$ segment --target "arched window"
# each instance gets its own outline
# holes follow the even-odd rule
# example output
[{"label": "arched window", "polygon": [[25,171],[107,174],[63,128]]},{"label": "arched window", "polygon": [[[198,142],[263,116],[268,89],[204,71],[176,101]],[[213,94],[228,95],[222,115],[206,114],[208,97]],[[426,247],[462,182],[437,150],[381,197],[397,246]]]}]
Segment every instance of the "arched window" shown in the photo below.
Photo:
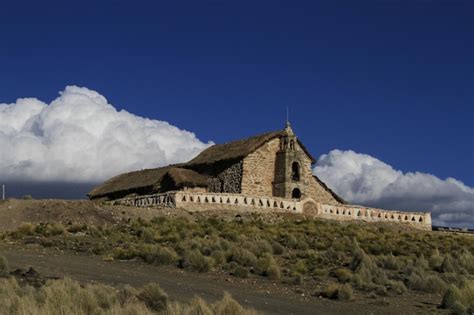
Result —
[{"label": "arched window", "polygon": [[290,140],[290,148],[291,150],[294,149],[294,140]]},{"label": "arched window", "polygon": [[292,197],[293,199],[297,199],[301,198],[301,193],[300,189],[296,188],[294,189],[293,189],[292,193]]},{"label": "arched window", "polygon": [[292,165],[292,173],[291,178],[292,180],[299,181],[300,179],[300,168],[298,163],[297,162],[293,162]]}]

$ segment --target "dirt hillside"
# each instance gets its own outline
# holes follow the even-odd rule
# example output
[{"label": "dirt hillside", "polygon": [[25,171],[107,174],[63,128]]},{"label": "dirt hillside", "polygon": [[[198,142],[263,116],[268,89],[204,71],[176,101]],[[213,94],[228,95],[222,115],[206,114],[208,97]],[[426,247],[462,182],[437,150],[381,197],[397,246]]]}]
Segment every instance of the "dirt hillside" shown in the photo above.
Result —
[{"label": "dirt hillside", "polygon": [[173,216],[188,215],[187,212],[177,209],[170,210],[166,209],[139,208],[124,206],[113,206],[101,204],[85,200],[60,200],[54,199],[32,200],[9,199],[4,201],[0,201],[0,231],[14,230],[23,222],[37,223],[42,222],[60,222],[66,225],[74,223],[85,223],[100,226],[113,224],[123,219],[136,218],[150,219],[155,216],[166,215]]}]

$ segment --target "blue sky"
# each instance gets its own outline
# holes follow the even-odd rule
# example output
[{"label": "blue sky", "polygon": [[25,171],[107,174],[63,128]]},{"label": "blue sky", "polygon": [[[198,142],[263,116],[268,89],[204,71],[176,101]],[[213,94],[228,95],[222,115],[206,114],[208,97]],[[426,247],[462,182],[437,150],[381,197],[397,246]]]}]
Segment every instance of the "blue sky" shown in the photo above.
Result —
[{"label": "blue sky", "polygon": [[179,128],[194,132],[200,140],[219,143],[283,127],[287,104],[295,131],[316,157],[333,149],[352,150],[372,156],[404,172],[425,172],[441,178],[452,177],[474,187],[474,44],[474,1],[380,1],[80,1],[11,1],[0,4],[0,103],[13,103],[19,98],[31,96],[49,104],[69,84],[96,90],[118,109],[124,109],[136,115],[166,121]]},{"label": "blue sky", "polygon": [[291,105],[291,119],[297,132],[316,155],[334,148],[351,149],[371,154],[403,170],[417,170],[433,173],[441,177],[452,176],[474,186],[474,150],[473,129],[474,107],[474,3],[470,1],[228,1],[133,1],[56,2],[10,1],[3,3],[0,12],[0,100],[12,103],[16,98],[32,96],[50,102],[66,85],[73,84],[98,90],[114,105],[142,116],[161,119],[196,133],[202,139],[220,142],[282,127],[286,105]]}]

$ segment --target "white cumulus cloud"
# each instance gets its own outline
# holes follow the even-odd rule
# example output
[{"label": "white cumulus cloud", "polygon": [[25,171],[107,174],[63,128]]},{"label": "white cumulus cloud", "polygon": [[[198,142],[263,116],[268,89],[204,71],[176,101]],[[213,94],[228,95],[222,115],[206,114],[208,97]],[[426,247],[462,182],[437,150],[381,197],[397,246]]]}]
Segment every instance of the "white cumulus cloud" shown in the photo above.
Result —
[{"label": "white cumulus cloud", "polygon": [[212,143],[203,143],[192,133],[178,128],[166,122],[139,117],[123,110],[118,111],[100,94],[92,90],[75,86],[67,86],[54,101],[48,104],[34,98],[19,99],[13,104],[0,104],[0,176],[1,180],[35,181],[97,182],[126,171],[160,166],[189,160]]},{"label": "white cumulus cloud", "polygon": [[346,200],[352,203],[391,209],[410,210],[420,210],[432,212],[433,223],[438,225],[461,226],[474,227],[474,189],[453,178],[442,179],[430,174],[415,172],[404,173],[381,161],[369,155],[357,153],[353,151],[332,150],[327,154],[321,155],[314,169],[314,173]]}]

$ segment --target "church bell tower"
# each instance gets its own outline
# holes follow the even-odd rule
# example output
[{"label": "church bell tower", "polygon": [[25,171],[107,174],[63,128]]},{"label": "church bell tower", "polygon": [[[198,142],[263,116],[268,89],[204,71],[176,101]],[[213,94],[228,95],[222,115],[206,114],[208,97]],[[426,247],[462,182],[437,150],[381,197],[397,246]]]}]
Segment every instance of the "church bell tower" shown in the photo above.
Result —
[{"label": "church bell tower", "polygon": [[302,191],[300,179],[301,175],[301,165],[299,147],[297,139],[288,120],[282,136],[280,139],[280,146],[278,152],[276,153],[275,170],[273,186],[273,195],[277,197],[300,199],[302,196]]}]

